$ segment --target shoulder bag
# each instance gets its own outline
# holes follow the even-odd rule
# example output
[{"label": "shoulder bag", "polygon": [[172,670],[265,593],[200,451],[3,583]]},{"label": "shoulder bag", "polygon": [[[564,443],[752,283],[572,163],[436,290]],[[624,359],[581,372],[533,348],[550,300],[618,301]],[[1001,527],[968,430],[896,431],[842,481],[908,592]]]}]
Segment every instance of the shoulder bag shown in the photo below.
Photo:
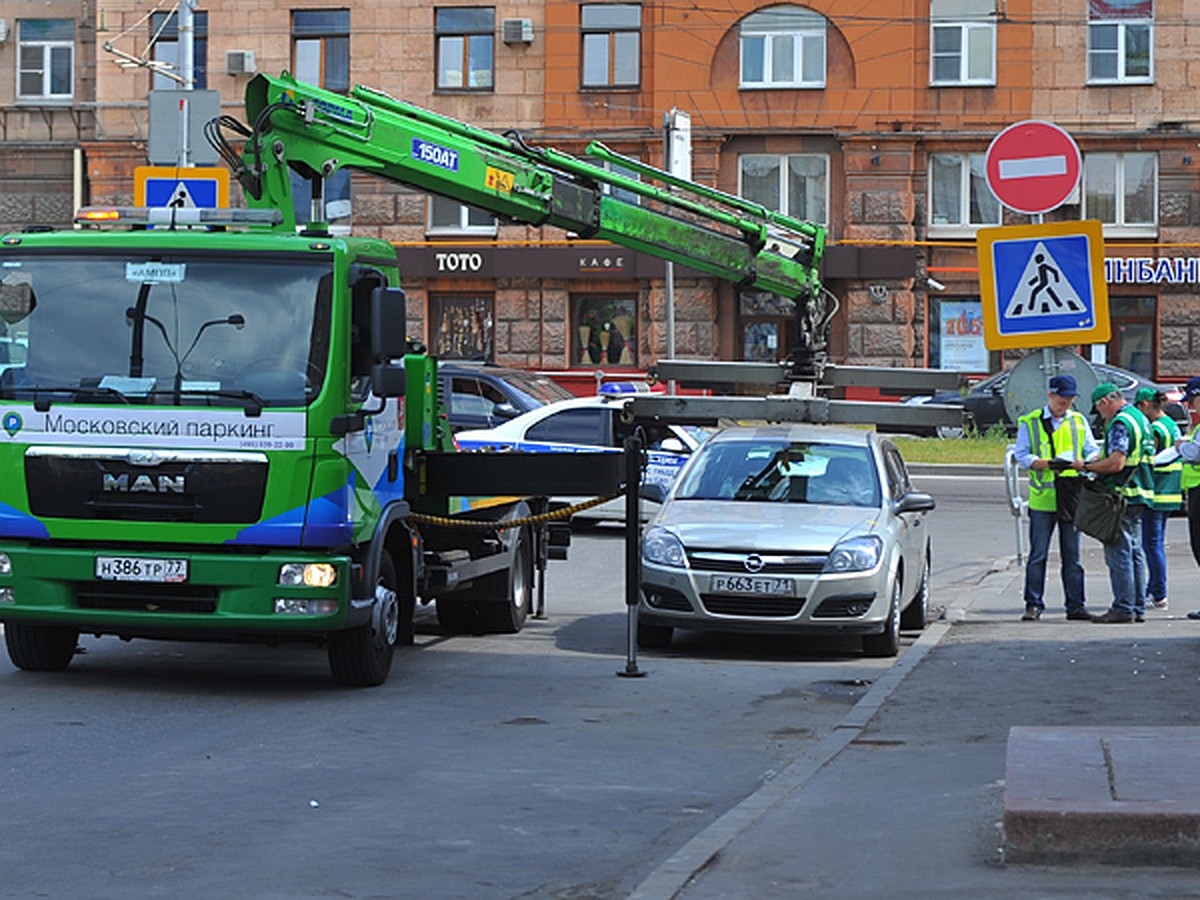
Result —
[{"label": "shoulder bag", "polygon": [[1095,479],[1079,478],[1080,484],[1074,516],[1074,525],[1078,530],[1095,538],[1105,544],[1115,543],[1119,537],[1122,520],[1126,511],[1127,501],[1123,494]]}]

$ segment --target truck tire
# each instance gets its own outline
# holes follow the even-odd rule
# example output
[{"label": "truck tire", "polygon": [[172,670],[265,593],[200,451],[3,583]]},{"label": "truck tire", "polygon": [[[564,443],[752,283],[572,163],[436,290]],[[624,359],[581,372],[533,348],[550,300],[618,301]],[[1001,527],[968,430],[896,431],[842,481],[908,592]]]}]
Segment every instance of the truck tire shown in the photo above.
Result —
[{"label": "truck tire", "polygon": [[68,627],[37,625],[10,621],[4,625],[6,645],[9,657],[15,667],[29,671],[62,671],[66,669],[74,655],[77,646],[78,632]]},{"label": "truck tire", "polygon": [[411,615],[412,605],[404,602],[398,592],[398,581],[393,560],[389,552],[383,549],[380,557],[375,606],[371,621],[360,626],[330,635],[327,649],[330,668],[334,679],[341,684],[354,687],[367,687],[380,685],[387,679],[400,635],[410,629],[411,625],[402,621],[406,615]]},{"label": "truck tire", "polygon": [[[516,633],[520,631],[532,606],[533,564],[532,547],[528,528],[520,528],[510,571],[497,573],[486,580],[485,595],[477,595],[478,609],[484,631],[492,633]],[[498,585],[503,587],[502,593],[493,589]]]}]

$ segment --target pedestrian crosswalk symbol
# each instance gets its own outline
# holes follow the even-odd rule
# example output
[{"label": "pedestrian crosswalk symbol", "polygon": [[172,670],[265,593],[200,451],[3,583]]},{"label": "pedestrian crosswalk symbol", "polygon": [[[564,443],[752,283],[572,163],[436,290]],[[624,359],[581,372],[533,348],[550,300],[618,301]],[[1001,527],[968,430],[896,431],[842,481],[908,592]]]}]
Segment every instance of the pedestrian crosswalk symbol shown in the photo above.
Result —
[{"label": "pedestrian crosswalk symbol", "polygon": [[1064,314],[1080,318],[1083,325],[1090,317],[1091,313],[1069,280],[1062,275],[1062,270],[1051,252],[1042,241],[1038,241],[1030,258],[1014,289],[1014,293],[1004,313],[1005,318],[1011,320]]},{"label": "pedestrian crosswalk symbol", "polygon": [[981,229],[977,235],[985,345],[989,350],[1107,342],[1110,333],[1101,223],[1094,221],[1072,222]]},{"label": "pedestrian crosswalk symbol", "polygon": [[180,181],[172,192],[169,200],[166,204],[167,207],[178,208],[195,208],[197,204],[190,191],[186,182]]}]

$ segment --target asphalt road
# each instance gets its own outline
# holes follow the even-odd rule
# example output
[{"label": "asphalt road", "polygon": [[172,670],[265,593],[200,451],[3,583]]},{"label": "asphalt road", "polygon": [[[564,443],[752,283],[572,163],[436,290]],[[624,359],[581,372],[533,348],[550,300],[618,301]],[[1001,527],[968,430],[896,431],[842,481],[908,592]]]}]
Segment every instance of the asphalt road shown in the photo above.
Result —
[{"label": "asphalt road", "polygon": [[[551,567],[547,618],[510,637],[442,637],[428,614],[422,617],[416,647],[402,655],[387,685],[353,692],[332,685],[320,650],[84,640],[86,651],[64,675],[23,674],[0,660],[0,834],[0,897],[595,897],[623,897],[673,852],[825,737],[892,663],[860,656],[857,644],[688,634],[667,653],[640,656],[641,678],[623,678],[626,626],[619,531],[600,529],[577,538],[570,562]],[[962,540],[990,487],[950,482],[927,485],[943,503],[935,515],[935,590],[958,591],[1001,543]]]}]

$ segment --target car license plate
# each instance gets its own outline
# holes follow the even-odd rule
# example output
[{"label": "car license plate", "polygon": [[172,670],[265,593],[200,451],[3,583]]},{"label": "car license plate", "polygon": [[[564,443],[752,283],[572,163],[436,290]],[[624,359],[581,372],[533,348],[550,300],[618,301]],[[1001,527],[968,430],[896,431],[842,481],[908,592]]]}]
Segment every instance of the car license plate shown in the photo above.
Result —
[{"label": "car license plate", "polygon": [[711,577],[710,588],[714,593],[745,594],[757,594],[795,596],[795,585],[792,580],[785,578],[750,576],[729,576],[715,575]]},{"label": "car license plate", "polygon": [[95,577],[100,580],[115,581],[177,583],[186,581],[188,576],[188,563],[187,559],[101,556],[95,559]]}]

